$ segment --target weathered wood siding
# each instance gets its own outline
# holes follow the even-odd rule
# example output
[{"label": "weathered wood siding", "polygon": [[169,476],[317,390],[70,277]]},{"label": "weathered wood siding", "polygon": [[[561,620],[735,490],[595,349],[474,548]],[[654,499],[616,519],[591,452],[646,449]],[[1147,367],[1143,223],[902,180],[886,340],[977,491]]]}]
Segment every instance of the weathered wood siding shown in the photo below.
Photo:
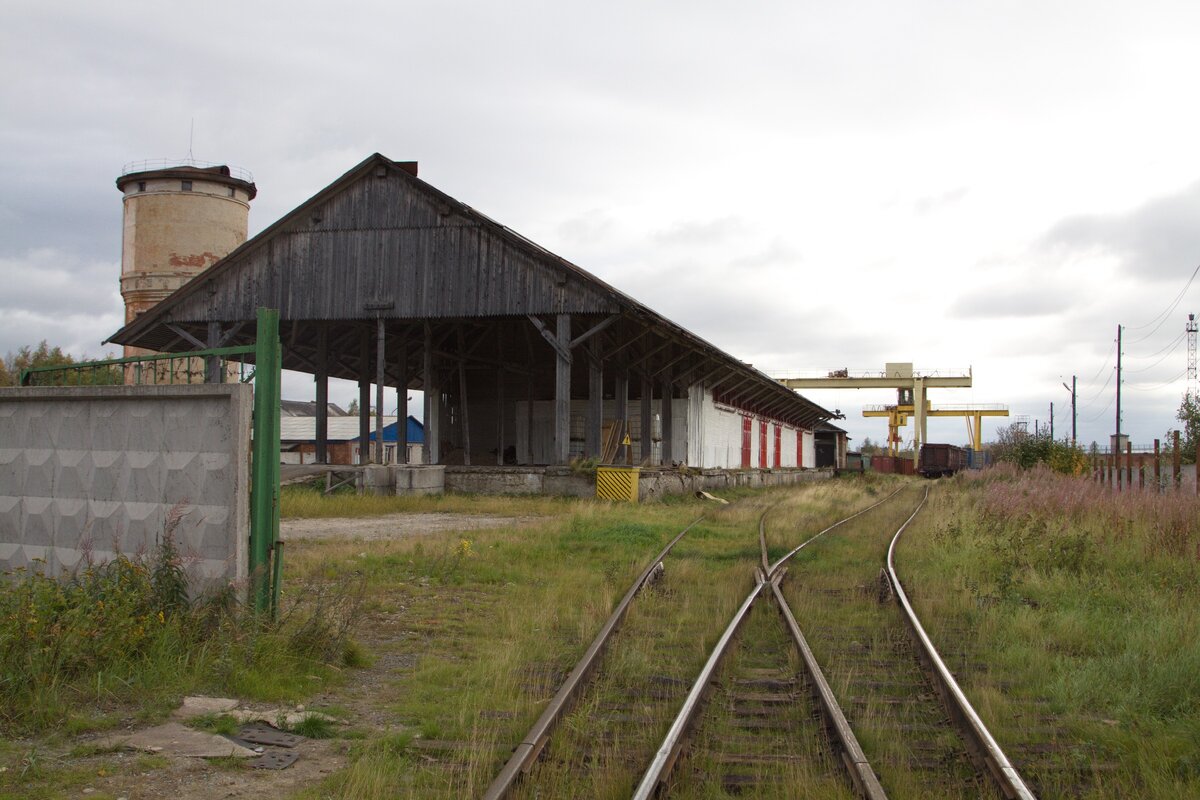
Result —
[{"label": "weathered wood siding", "polygon": [[278,308],[282,320],[317,320],[374,318],[378,312],[366,308],[367,304],[392,303],[384,316],[395,319],[447,318],[566,313],[607,313],[619,310],[617,302],[607,293],[556,262],[555,257],[491,224],[475,219],[426,190],[422,183],[390,169],[383,178],[368,172],[323,202],[298,209],[277,232],[239,254],[233,254],[222,275],[172,309],[171,317],[177,322],[253,319],[258,306]]}]

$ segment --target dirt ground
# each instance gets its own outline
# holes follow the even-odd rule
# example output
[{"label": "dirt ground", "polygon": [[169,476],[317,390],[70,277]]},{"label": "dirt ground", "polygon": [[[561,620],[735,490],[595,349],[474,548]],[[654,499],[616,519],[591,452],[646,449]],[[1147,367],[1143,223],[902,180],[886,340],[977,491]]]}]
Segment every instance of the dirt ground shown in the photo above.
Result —
[{"label": "dirt ground", "polygon": [[284,541],[348,539],[378,540],[395,539],[451,531],[462,531],[526,525],[545,519],[537,516],[521,516],[511,517],[437,512],[433,513],[399,513],[373,517],[284,519],[280,522],[280,538]]}]

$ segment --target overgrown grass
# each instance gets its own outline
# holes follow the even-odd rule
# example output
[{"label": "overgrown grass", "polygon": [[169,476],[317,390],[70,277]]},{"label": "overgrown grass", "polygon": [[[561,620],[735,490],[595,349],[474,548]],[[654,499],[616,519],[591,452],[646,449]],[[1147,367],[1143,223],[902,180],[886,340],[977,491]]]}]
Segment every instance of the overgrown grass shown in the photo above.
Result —
[{"label": "overgrown grass", "polygon": [[799,553],[781,587],[864,751],[889,797],[899,800],[933,797],[977,800],[999,795],[973,769],[964,746],[926,684],[911,648],[897,608],[889,598],[881,602],[879,578],[889,540],[919,501],[924,486],[915,486],[903,491],[888,503],[832,531]]},{"label": "overgrown grass", "polygon": [[309,483],[286,486],[281,489],[281,515],[286,518],[316,518],[376,516],[393,513],[444,512],[508,516],[523,515],[549,515],[567,513],[581,501],[571,499],[545,496],[520,496],[476,495],[449,493],[434,495],[381,495],[359,494],[351,487],[344,487],[327,496],[323,494],[323,481],[314,481]]},{"label": "overgrown grass", "polygon": [[[589,643],[637,572],[667,540],[702,513],[709,516],[682,542],[659,587],[638,600],[626,624],[626,646],[614,651],[605,684],[591,697],[600,704],[637,680],[670,677],[683,681],[694,675],[750,584],[758,555],[756,523],[760,510],[773,505],[790,521],[779,526],[776,547],[794,546],[801,531],[814,532],[840,516],[839,499],[860,507],[874,501],[849,481],[769,491],[737,490],[720,494],[744,502],[728,508],[682,496],[643,506],[535,498],[500,498],[512,515],[530,516],[529,509],[550,509],[554,515],[520,528],[440,533],[401,541],[297,542],[289,552],[289,569],[323,579],[359,571],[367,582],[370,642],[378,664],[398,664],[386,686],[372,696],[374,707],[388,710],[365,740],[352,747],[350,767],[302,795],[309,798],[478,797]],[[591,775],[587,791],[569,785],[580,776],[565,773],[541,775],[542,796],[628,795],[637,765],[627,764],[618,770]],[[642,732],[647,748],[674,711],[667,702],[660,718]],[[657,639],[650,632],[663,614],[676,620],[669,634]],[[576,712],[563,726],[583,729],[587,712]]]},{"label": "overgrown grass", "polygon": [[151,718],[173,706],[182,694],[209,689],[258,700],[295,701],[327,682],[354,649],[349,637],[358,596],[345,586],[329,587],[290,606],[278,624],[256,618],[237,602],[232,589],[191,601],[181,561],[168,534],[155,551],[143,557],[120,556],[104,564],[91,564],[66,580],[50,577],[37,570],[17,570],[0,589],[0,732],[7,736],[41,734],[54,729],[72,733],[111,726],[126,717]]},{"label": "overgrown grass", "polygon": [[899,555],[901,579],[915,587],[917,609],[933,623],[931,634],[941,647],[966,653],[967,664],[988,664],[987,670],[964,666],[960,679],[995,735],[1042,796],[1171,798],[1200,796],[1200,630],[1200,553],[1200,500],[1188,493],[1112,493],[1093,483],[1037,471],[995,469],[974,478],[943,483],[902,544]]}]

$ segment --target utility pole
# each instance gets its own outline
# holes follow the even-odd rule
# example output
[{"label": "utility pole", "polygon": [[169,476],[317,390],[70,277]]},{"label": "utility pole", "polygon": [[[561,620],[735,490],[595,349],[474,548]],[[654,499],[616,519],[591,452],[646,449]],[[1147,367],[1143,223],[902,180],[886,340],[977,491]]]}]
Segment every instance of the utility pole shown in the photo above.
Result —
[{"label": "utility pole", "polygon": [[1076,429],[1077,423],[1076,398],[1076,388],[1077,376],[1072,375],[1072,384],[1068,387],[1063,381],[1062,385],[1071,393],[1071,406],[1072,428],[1071,441],[1073,447],[1077,442],[1077,433]]},{"label": "utility pole", "polygon": [[1118,325],[1117,333],[1116,390],[1116,410],[1115,414],[1116,428],[1116,438],[1113,444],[1113,448],[1119,448],[1120,444],[1121,428],[1121,394],[1122,372],[1122,326]]},{"label": "utility pole", "polygon": [[1054,405],[1053,401],[1050,402],[1049,429],[1049,437],[1052,443],[1054,440]]}]

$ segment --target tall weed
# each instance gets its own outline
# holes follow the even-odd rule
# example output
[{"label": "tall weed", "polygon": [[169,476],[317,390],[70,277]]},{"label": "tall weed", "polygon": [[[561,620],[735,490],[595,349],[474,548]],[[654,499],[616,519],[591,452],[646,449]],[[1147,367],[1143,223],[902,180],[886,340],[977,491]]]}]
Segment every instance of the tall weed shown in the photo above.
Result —
[{"label": "tall weed", "polygon": [[150,709],[195,688],[238,691],[264,700],[301,696],[327,664],[341,664],[352,645],[349,638],[361,593],[337,588],[308,593],[275,623],[259,618],[239,602],[235,587],[192,599],[178,550],[169,531],[154,551],[133,557],[122,555],[101,564],[89,563],[67,578],[47,576],[39,567],[9,571],[0,584],[0,733],[20,735],[36,733],[71,720],[74,728],[94,727],[115,707],[136,703]]}]

